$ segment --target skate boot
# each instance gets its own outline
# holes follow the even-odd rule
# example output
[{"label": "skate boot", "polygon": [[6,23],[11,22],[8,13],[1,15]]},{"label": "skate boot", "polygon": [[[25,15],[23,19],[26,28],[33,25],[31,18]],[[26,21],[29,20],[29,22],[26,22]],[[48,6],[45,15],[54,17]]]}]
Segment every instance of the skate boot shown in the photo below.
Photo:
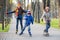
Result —
[{"label": "skate boot", "polygon": [[16,35],[18,31],[19,30],[16,30]]}]

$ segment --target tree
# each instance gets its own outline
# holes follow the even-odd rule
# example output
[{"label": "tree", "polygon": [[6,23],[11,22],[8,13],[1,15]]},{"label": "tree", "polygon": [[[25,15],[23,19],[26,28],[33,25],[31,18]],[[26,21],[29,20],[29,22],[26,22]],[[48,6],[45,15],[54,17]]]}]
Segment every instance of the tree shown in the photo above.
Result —
[{"label": "tree", "polygon": [[50,7],[50,0],[43,0],[44,6],[44,10],[46,6]]},{"label": "tree", "polygon": [[59,5],[58,3],[59,7],[59,28],[60,26],[60,0],[58,0]]}]

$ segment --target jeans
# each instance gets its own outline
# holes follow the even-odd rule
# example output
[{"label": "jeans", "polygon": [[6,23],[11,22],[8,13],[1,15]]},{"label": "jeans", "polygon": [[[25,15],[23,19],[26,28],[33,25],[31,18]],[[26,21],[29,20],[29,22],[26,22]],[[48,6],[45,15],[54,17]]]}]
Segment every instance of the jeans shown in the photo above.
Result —
[{"label": "jeans", "polygon": [[18,30],[18,24],[20,20],[21,29],[22,31],[23,27],[22,22],[22,18],[17,18],[16,23],[16,30]]},{"label": "jeans", "polygon": [[45,31],[48,32],[48,30],[50,27],[50,23],[46,23],[46,27]]},{"label": "jeans", "polygon": [[[31,37],[32,35],[30,29],[31,31],[30,26],[30,24],[28,27],[28,32]],[[27,26],[25,25],[20,34],[23,34],[24,31]]]}]

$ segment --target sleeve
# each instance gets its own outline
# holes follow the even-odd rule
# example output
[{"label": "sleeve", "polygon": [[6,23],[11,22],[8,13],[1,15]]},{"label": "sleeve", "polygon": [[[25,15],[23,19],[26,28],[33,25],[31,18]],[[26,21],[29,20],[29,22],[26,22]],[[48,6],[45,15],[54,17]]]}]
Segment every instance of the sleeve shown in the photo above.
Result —
[{"label": "sleeve", "polygon": [[23,10],[24,13],[27,13],[27,10]]},{"label": "sleeve", "polygon": [[46,13],[44,13],[43,17],[46,18]]},{"label": "sleeve", "polygon": [[49,19],[51,22],[51,13],[49,13]]},{"label": "sleeve", "polygon": [[41,19],[43,19],[45,16],[45,11],[42,15]]},{"label": "sleeve", "polygon": [[24,10],[21,6],[21,9],[23,13],[27,13],[27,10]]},{"label": "sleeve", "polygon": [[33,25],[34,19],[31,15],[31,22]]},{"label": "sleeve", "polygon": [[25,20],[27,20],[26,14],[23,18]]},{"label": "sleeve", "polygon": [[41,20],[42,22],[45,21],[46,18],[45,11],[42,15]]},{"label": "sleeve", "polygon": [[15,11],[9,11],[8,14],[15,13]]}]

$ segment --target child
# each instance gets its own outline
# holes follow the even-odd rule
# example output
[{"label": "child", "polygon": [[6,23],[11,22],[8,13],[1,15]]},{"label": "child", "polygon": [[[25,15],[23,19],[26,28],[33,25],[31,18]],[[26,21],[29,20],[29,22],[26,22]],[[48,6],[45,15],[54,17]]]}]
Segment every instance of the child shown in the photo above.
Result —
[{"label": "child", "polygon": [[18,26],[20,20],[21,29],[22,31],[23,27],[22,23],[23,13],[26,13],[28,11],[22,9],[24,8],[21,7],[21,3],[19,2],[18,1],[16,9],[13,11],[7,12],[7,14],[15,13],[17,17],[16,20],[16,35],[18,31]]},{"label": "child", "polygon": [[26,27],[28,26],[28,31],[30,36],[32,36],[30,29],[31,31],[30,26],[31,22],[33,25],[33,20],[34,22],[32,15],[31,17],[31,12],[28,10],[27,14],[24,16],[24,18],[26,21],[24,27],[19,35],[22,35]]},{"label": "child", "polygon": [[46,29],[43,31],[48,34],[48,30],[50,27],[50,23],[51,19],[50,18],[51,16],[49,11],[49,7],[46,7],[45,10],[43,18],[44,16],[46,23]]}]

